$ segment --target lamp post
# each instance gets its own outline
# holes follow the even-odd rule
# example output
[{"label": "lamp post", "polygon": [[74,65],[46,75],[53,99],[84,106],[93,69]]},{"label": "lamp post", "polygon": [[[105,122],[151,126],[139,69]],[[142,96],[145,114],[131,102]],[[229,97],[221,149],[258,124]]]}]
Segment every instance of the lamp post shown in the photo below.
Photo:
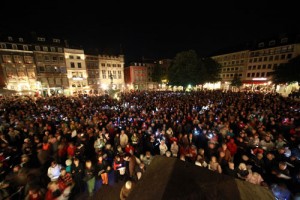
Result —
[{"label": "lamp post", "polygon": [[109,78],[111,79],[111,87],[110,87],[112,91],[113,85],[113,76],[110,72]]}]

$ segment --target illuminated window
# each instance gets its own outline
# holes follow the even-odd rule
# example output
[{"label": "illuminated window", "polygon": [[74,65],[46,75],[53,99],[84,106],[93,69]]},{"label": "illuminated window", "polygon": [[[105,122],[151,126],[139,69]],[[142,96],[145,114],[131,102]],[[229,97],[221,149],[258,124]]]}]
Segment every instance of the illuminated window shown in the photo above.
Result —
[{"label": "illuminated window", "polygon": [[44,45],[43,50],[44,51],[48,51],[48,47],[45,47]]}]

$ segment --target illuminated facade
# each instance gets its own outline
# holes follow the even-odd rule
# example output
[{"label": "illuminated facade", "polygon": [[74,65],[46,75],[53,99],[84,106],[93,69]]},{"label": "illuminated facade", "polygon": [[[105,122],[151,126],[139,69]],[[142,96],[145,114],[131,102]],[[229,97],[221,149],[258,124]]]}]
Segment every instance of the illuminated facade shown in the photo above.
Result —
[{"label": "illuminated facade", "polygon": [[33,51],[31,49],[31,45],[26,44],[23,38],[13,38],[11,35],[5,38],[1,38],[0,47],[0,60],[1,82],[0,80],[1,87],[4,87],[8,89],[26,93],[35,93],[39,87],[36,83],[36,74]]},{"label": "illuminated facade", "polygon": [[100,86],[102,90],[103,91],[107,90],[111,88],[114,89],[123,90],[125,86],[124,81],[124,55],[114,56],[102,55],[98,55],[99,60],[100,78]]},{"label": "illuminated facade", "polygon": [[125,79],[126,87],[127,89],[142,90],[146,90],[148,89],[147,85],[148,81],[148,68],[145,64],[141,63],[131,63],[131,65],[130,66],[125,68]]},{"label": "illuminated facade", "polygon": [[245,50],[222,54],[211,57],[221,64],[222,68],[220,76],[222,80],[222,87],[225,88],[229,86],[235,74],[239,76],[244,84],[245,85],[267,85],[271,84],[272,77],[271,75],[274,69],[276,69],[281,63],[287,63],[291,59],[299,55],[300,55],[300,49],[299,36],[292,37],[281,37],[275,40],[262,41],[255,44],[255,46],[251,48],[248,48]]},{"label": "illuminated facade", "polygon": [[85,59],[84,50],[80,49],[75,49],[65,48],[64,51],[65,61],[66,63],[67,75],[69,83],[69,91],[70,95],[81,94],[88,93],[89,91],[89,87],[87,81],[87,73]]},{"label": "illuminated facade", "polygon": [[67,77],[66,65],[64,57],[64,51],[63,53],[64,46],[63,42],[59,39],[48,38],[42,37],[34,37],[31,44],[33,49],[34,58],[36,66],[37,77],[36,82],[39,91],[42,96],[65,94],[69,85]]}]

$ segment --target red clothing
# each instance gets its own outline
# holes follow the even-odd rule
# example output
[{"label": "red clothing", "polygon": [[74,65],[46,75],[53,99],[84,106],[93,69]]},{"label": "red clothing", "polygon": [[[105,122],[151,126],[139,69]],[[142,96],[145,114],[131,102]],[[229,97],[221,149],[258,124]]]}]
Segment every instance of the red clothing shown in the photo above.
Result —
[{"label": "red clothing", "polygon": [[125,148],[125,152],[129,154],[133,154],[134,152],[134,147],[129,145],[130,146],[126,146]]},{"label": "red clothing", "polygon": [[74,157],[76,149],[76,146],[71,146],[69,145],[67,149],[68,156],[70,157]]},{"label": "red clothing", "polygon": [[237,150],[237,146],[234,141],[234,139],[230,139],[230,140],[227,144],[227,148],[230,152],[231,156],[234,156],[236,154]]}]

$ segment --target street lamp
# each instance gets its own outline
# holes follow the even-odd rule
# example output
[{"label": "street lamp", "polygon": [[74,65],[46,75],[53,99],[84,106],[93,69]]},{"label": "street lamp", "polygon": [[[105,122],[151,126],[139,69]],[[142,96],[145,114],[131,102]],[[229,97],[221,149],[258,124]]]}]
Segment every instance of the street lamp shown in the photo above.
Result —
[{"label": "street lamp", "polygon": [[110,72],[109,78],[111,79],[111,90],[113,87],[113,76]]}]

